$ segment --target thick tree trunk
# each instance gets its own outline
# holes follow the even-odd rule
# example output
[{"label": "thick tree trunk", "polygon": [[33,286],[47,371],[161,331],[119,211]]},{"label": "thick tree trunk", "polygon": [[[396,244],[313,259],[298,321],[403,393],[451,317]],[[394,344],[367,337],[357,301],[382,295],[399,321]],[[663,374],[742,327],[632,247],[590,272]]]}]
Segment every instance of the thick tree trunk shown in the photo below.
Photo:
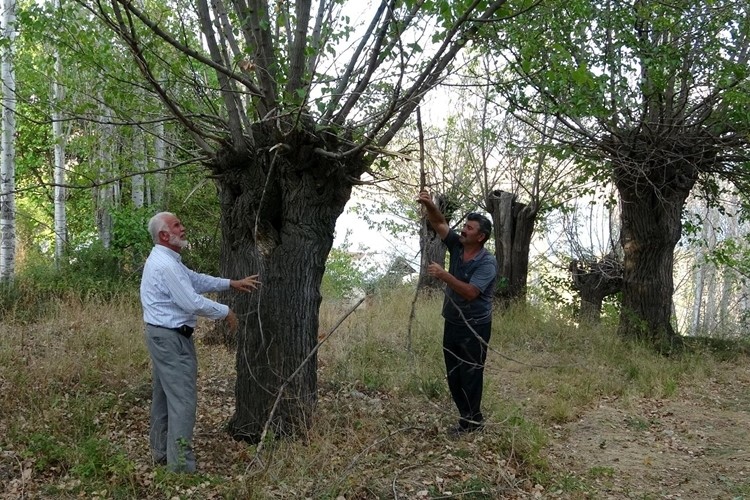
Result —
[{"label": "thick tree trunk", "polygon": [[659,352],[668,353],[681,346],[682,340],[672,327],[674,249],[681,237],[681,219],[686,200],[697,180],[700,172],[709,172],[717,168],[718,153],[722,146],[714,130],[698,125],[693,127],[677,126],[672,122],[660,123],[659,106],[651,102],[649,119],[640,127],[607,138],[602,144],[612,159],[613,177],[621,198],[621,242],[624,252],[623,300],[619,331],[624,337],[648,340]]},{"label": "thick tree trunk", "polygon": [[[698,171],[690,161],[689,151],[657,151],[645,156],[649,161],[639,161],[644,150],[633,149],[627,152],[635,161],[614,164],[615,182],[621,197],[621,217],[622,223],[621,242],[624,252],[623,297],[619,331],[625,337],[648,340],[661,352],[668,353],[681,345],[681,338],[675,331],[671,323],[672,316],[674,249],[681,236],[681,218],[685,201],[697,178]],[[644,148],[649,147],[637,137],[633,143]],[[671,146],[663,140],[662,145]],[[628,144],[628,148],[634,148],[633,144]]]},{"label": "thick tree trunk", "polygon": [[680,219],[682,204],[665,200],[658,200],[656,195],[651,193],[652,203],[639,203],[635,199],[627,200],[623,199],[622,210],[622,242],[624,254],[623,304],[619,328],[620,333],[627,337],[649,340],[661,350],[671,350],[678,337],[671,324],[673,288],[673,278],[674,248],[680,236]]},{"label": "thick tree trunk", "polygon": [[498,263],[498,284],[496,295],[503,303],[508,304],[512,302],[525,300],[528,275],[530,245],[533,234],[537,212],[535,204],[524,204],[516,201],[514,194],[497,190],[492,192],[487,198],[487,202],[494,224],[496,256]]},{"label": "thick tree trunk", "polygon": [[[258,292],[231,296],[230,305],[241,319],[241,328],[237,335],[237,376],[235,413],[229,425],[229,431],[237,439],[257,442],[277,400],[279,388],[304,361],[316,344],[318,336],[318,311],[321,300],[320,287],[328,254],[333,244],[335,224],[351,194],[351,177],[344,176],[343,171],[353,172],[329,160],[292,149],[295,155],[289,157],[271,152],[269,148],[245,155],[219,159],[212,169],[218,174],[222,212],[222,247],[221,270],[223,276],[238,277],[259,273],[262,284]],[[297,434],[309,426],[317,396],[316,359],[314,355],[287,386],[273,415],[270,428],[276,436]]]}]

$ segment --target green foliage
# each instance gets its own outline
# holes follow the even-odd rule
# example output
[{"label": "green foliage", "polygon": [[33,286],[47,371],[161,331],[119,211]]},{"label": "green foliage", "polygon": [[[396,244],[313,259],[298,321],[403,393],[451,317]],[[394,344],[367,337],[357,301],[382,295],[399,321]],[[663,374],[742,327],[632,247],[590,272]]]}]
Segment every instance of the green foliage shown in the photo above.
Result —
[{"label": "green foliage", "polygon": [[72,474],[92,482],[96,481],[106,484],[113,474],[128,476],[134,472],[134,464],[128,460],[125,454],[119,450],[108,440],[102,438],[92,437],[83,441],[79,450],[79,456],[76,463],[71,469]]},{"label": "green foliage", "polygon": [[[566,117],[566,129],[558,131],[559,139],[594,146],[611,134],[620,135],[629,130],[638,130],[643,121],[671,123],[684,109],[678,102],[687,103],[697,109],[705,105],[716,111],[707,122],[701,113],[679,115],[679,121],[687,126],[700,125],[717,131],[737,133],[746,136],[750,123],[746,110],[748,103],[748,70],[743,57],[748,27],[747,4],[737,12],[737,2],[726,0],[704,3],[690,1],[671,3],[645,1],[634,4],[577,0],[544,2],[518,16],[516,22],[487,27],[486,49],[507,58],[507,74],[498,74],[497,86],[508,98],[511,108],[540,115],[548,113]],[[608,165],[598,157],[594,163],[587,163],[587,175],[601,182],[607,178]],[[744,185],[748,176],[739,161],[726,171],[728,180]],[[737,158],[744,158],[742,141],[726,147],[740,153]],[[701,179],[710,182],[711,174]],[[711,98],[699,105],[709,94]]]},{"label": "green foliage", "polygon": [[147,231],[147,222],[154,213],[152,208],[122,208],[112,210],[111,214],[113,222],[112,237],[112,255],[118,259],[125,268],[132,269],[142,264],[145,260],[153,244],[151,237]]},{"label": "green foliage", "polygon": [[14,282],[0,286],[0,318],[7,320],[11,319],[24,322],[35,320],[44,314],[54,303],[65,298],[112,300],[116,297],[125,297],[137,294],[137,288],[141,275],[135,270],[127,271],[123,269],[120,258],[117,254],[102,248],[100,244],[96,243],[89,247],[81,249],[74,258],[57,268],[49,258],[40,254],[27,257],[23,267],[17,274]]},{"label": "green foliage", "polygon": [[529,292],[539,296],[543,302],[557,308],[562,316],[572,317],[576,317],[580,310],[580,301],[576,292],[572,287],[572,278],[568,275],[560,275],[549,273],[541,274],[539,282]]},{"label": "green foliage", "polygon": [[34,433],[28,437],[26,453],[28,457],[36,457],[35,468],[41,471],[53,467],[57,467],[65,461],[67,454],[67,450],[54,437],[44,433]]},{"label": "green foliage", "polygon": [[365,270],[361,269],[354,254],[351,249],[351,245],[346,240],[341,246],[332,248],[326,263],[326,267],[321,286],[321,293],[324,297],[334,299],[341,299],[347,297],[355,289],[362,289],[365,284],[366,274]]}]

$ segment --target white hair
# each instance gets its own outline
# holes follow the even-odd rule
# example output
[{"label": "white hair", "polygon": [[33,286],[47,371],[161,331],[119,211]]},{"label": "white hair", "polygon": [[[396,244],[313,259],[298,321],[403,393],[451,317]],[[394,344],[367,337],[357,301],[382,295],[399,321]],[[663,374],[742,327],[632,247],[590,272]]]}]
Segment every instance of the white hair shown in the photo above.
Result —
[{"label": "white hair", "polygon": [[170,216],[174,217],[175,215],[170,212],[161,212],[156,214],[149,220],[148,225],[148,230],[151,236],[154,243],[159,243],[159,232],[164,231],[169,231],[168,225],[165,219]]}]

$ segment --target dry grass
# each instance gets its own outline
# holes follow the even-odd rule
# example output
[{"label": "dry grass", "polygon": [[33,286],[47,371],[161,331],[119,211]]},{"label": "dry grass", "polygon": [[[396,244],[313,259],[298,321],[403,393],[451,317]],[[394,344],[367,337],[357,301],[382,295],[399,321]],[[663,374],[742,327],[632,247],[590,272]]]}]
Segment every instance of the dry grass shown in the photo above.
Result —
[{"label": "dry grass", "polygon": [[[617,339],[611,329],[579,330],[540,310],[518,308],[495,318],[484,400],[489,424],[485,432],[454,442],[444,432],[456,417],[445,386],[440,343],[442,331],[439,298],[418,302],[409,352],[408,325],[412,293],[406,289],[354,313],[320,349],[320,395],[318,412],[304,440],[270,442],[259,457],[254,448],[231,440],[221,428],[233,411],[234,354],[223,348],[200,343],[208,325],[199,327],[200,398],[196,440],[200,474],[194,477],[171,475],[149,463],[147,443],[150,372],[137,299],[132,296],[115,303],[69,300],[51,304],[45,317],[30,325],[8,321],[0,326],[0,477],[3,497],[202,498],[438,498],[459,494],[462,498],[519,498],[534,495],[536,482],[555,482],[554,470],[546,464],[544,449],[552,426],[575,418],[603,397],[629,398],[669,396],[682,381],[712,373],[712,358],[690,354],[670,361]],[[326,332],[341,314],[341,307],[325,303],[321,311],[321,332]]]}]

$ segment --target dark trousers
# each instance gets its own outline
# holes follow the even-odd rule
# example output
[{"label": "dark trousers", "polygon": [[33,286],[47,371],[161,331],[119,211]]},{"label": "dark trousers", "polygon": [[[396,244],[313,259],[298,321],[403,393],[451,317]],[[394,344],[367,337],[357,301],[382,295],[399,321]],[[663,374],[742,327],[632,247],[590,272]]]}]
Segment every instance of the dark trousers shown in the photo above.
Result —
[{"label": "dark trousers", "polygon": [[443,348],[448,384],[452,397],[459,411],[461,426],[468,427],[484,420],[480,409],[483,389],[483,375],[488,343],[491,335],[491,323],[472,326],[477,335],[466,325],[458,325],[445,322],[443,342]]}]

